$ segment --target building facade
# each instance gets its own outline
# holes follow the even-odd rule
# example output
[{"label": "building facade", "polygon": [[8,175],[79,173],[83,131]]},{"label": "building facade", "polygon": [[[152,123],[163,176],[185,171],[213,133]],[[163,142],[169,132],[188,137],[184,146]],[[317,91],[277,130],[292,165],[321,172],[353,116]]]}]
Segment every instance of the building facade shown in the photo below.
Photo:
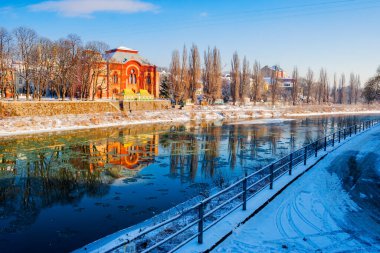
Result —
[{"label": "building facade", "polygon": [[114,98],[126,89],[137,94],[142,90],[146,91],[155,98],[159,97],[159,74],[157,71],[157,67],[151,64],[145,59],[139,55],[137,50],[124,47],[121,47],[106,51],[104,57],[104,63],[106,66],[106,72],[104,76],[105,82],[102,79],[102,85],[101,94],[98,94],[98,97]]},{"label": "building facade", "polygon": [[264,83],[265,81],[264,88],[267,91],[273,82],[272,78],[273,79],[276,78],[279,83],[280,87],[287,89],[291,89],[293,87],[293,83],[294,81],[283,69],[276,65],[270,67],[269,66],[265,66],[261,69],[261,73],[263,77]]}]

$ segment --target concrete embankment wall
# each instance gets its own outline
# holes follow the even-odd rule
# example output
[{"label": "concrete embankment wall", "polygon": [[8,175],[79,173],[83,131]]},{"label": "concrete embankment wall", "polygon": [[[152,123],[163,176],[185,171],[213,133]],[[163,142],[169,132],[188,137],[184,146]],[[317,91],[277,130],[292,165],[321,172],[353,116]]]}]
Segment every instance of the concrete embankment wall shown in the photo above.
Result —
[{"label": "concrete embankment wall", "polygon": [[[160,110],[169,109],[171,105],[169,100],[158,100],[156,101],[124,101],[123,103],[123,107],[124,111],[149,111]],[[116,106],[119,106],[119,103],[116,103]]]},{"label": "concrete embankment wall", "polygon": [[[113,112],[120,112],[120,107],[118,102],[102,101],[0,101],[0,117],[25,116],[47,116],[71,114],[87,114]],[[170,104],[170,101],[136,101],[130,102],[124,101],[124,109],[133,111],[140,110],[159,110],[169,108]]]}]

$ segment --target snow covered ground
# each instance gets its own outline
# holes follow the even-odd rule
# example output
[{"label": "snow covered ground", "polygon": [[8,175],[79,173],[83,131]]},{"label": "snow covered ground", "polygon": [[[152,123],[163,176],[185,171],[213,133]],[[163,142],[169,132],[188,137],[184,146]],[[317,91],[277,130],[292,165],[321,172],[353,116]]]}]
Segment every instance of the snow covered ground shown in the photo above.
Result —
[{"label": "snow covered ground", "polygon": [[[140,111],[112,113],[74,114],[47,116],[15,117],[10,117],[0,118],[0,136],[12,136],[47,132],[64,131],[108,127],[113,127],[140,124],[165,123],[175,123],[206,120],[210,121],[221,120],[234,120],[238,119],[242,120],[263,119],[278,119],[283,122],[283,117],[342,114],[380,114],[379,105],[367,106],[349,106],[339,107],[338,105],[330,106],[312,106],[280,107],[275,108],[268,106],[243,106],[222,105],[218,106],[196,106],[192,108],[186,108],[183,110],[173,109],[158,111]],[[262,124],[259,120],[256,124]],[[254,122],[249,123],[254,125]]]},{"label": "snow covered ground", "polygon": [[380,125],[352,139],[328,155],[308,172],[291,185],[254,217],[233,231],[231,235],[212,252],[366,252],[380,252],[380,208],[379,204],[380,198],[379,190],[380,168]]}]

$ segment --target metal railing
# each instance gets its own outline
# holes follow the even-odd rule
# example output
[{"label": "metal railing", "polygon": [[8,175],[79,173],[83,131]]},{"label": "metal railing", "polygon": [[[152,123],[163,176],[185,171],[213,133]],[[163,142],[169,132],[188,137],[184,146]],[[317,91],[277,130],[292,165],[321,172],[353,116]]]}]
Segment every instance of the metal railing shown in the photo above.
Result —
[{"label": "metal railing", "polygon": [[275,181],[286,174],[292,175],[294,167],[300,164],[307,165],[308,160],[313,157],[317,157],[320,151],[326,151],[328,147],[332,147],[346,139],[378,124],[380,120],[369,120],[339,130],[329,135],[327,135],[303,147],[248,175],[234,183],[228,187],[203,200],[191,207],[172,217],[167,220],[141,231],[135,235],[131,236],[125,241],[107,251],[111,252],[133,242],[136,247],[137,252],[155,252],[159,251],[174,252],[190,241],[197,237],[198,243],[202,244],[204,232],[206,231],[228,215],[240,207],[245,211],[247,208],[247,201],[252,198],[258,193],[269,186],[269,189],[273,189]]}]

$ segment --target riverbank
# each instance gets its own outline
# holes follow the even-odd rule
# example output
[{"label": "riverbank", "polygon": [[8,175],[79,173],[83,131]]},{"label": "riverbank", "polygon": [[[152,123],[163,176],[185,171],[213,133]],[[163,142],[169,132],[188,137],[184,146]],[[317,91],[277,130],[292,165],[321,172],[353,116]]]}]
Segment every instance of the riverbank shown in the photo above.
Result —
[{"label": "riverbank", "polygon": [[242,106],[222,105],[220,106],[203,106],[189,107],[181,110],[176,109],[134,111],[93,113],[79,114],[69,114],[42,116],[5,117],[0,120],[0,136],[10,136],[49,132],[65,131],[96,128],[113,127],[142,124],[177,123],[193,121],[240,120],[274,118],[276,119],[289,117],[306,116],[358,114],[380,114],[380,105],[366,105],[346,106],[336,105],[332,106],[328,105],[318,106],[286,106],[282,107],[256,106]]},{"label": "riverbank", "polygon": [[380,235],[380,229],[377,225],[379,218],[379,211],[377,190],[380,171],[379,163],[380,149],[380,138],[379,126],[356,137],[327,156],[313,168],[290,186],[256,215],[235,231],[212,252],[347,252],[378,252],[380,248],[378,239]]}]

